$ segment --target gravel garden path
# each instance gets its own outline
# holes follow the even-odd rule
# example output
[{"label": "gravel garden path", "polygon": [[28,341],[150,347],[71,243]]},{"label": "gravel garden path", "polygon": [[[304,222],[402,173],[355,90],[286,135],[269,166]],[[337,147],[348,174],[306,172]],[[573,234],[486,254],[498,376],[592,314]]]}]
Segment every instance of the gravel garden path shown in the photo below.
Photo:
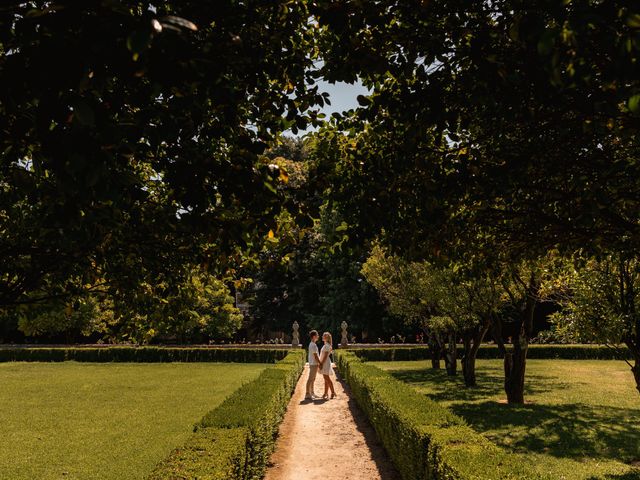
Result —
[{"label": "gravel garden path", "polygon": [[[400,476],[395,469],[364,415],[351,396],[347,385],[333,376],[337,399],[309,401],[305,400],[305,387],[308,376],[308,366],[306,366],[288,406],[287,412],[279,431],[279,436],[265,480],[400,480]],[[318,374],[315,384],[315,393],[320,396],[323,392],[323,377]]]}]

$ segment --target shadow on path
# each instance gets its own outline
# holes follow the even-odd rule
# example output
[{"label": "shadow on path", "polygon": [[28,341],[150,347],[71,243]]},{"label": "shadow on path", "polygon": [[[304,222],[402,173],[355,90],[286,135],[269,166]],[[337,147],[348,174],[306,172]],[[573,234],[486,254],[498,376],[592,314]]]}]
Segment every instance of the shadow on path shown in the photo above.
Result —
[{"label": "shadow on path", "polygon": [[[283,421],[280,426],[275,450],[270,458],[270,463],[264,480],[358,480],[400,480],[400,477],[365,416],[352,399],[348,386],[339,379],[334,381],[337,398],[328,400],[304,400],[308,375],[308,368],[306,367],[297,384]],[[323,380],[316,377],[315,392],[323,390]]]},{"label": "shadow on path", "polygon": [[340,383],[345,393],[348,397],[348,408],[355,422],[358,431],[362,433],[368,448],[372,453],[372,457],[379,471],[381,480],[402,480],[400,475],[389,458],[387,453],[377,436],[375,430],[351,394],[350,388],[346,382],[338,375],[335,380]]}]

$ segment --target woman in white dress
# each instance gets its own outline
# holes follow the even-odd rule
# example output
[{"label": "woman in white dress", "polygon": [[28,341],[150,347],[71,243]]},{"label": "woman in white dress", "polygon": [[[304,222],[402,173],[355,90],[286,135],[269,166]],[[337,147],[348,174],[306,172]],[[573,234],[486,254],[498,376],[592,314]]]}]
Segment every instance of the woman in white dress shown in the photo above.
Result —
[{"label": "woman in white dress", "polygon": [[323,376],[324,380],[324,392],[323,399],[328,399],[328,393],[331,389],[331,399],[335,398],[336,396],[333,383],[331,377],[334,373],[332,368],[330,355],[332,351],[332,337],[329,332],[325,332],[322,337],[324,344],[321,350],[320,357],[320,372]]}]

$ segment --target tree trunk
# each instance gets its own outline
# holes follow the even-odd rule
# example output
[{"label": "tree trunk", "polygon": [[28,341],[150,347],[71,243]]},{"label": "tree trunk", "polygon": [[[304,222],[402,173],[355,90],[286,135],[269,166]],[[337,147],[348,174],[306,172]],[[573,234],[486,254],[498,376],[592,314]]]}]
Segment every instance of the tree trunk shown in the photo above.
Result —
[{"label": "tree trunk", "polygon": [[534,311],[537,301],[539,286],[539,282],[536,277],[532,273],[527,290],[526,297],[520,320],[520,327],[513,340],[513,348],[512,352],[505,352],[504,361],[505,382],[504,384],[508,404],[524,404],[524,384],[526,368],[526,361],[529,343],[531,337],[533,326],[533,317]]},{"label": "tree trunk", "polygon": [[477,386],[476,375],[476,359],[478,350],[484,338],[490,327],[491,323],[490,317],[488,318],[474,331],[469,332],[463,337],[464,347],[464,356],[462,360],[463,375],[465,384],[468,387],[473,387]]},{"label": "tree trunk", "polygon": [[438,351],[432,351],[431,363],[431,367],[434,369],[440,369],[441,365],[440,364],[440,357],[439,359],[440,350],[436,350]]},{"label": "tree trunk", "polygon": [[445,355],[445,367],[448,375],[455,376],[457,372],[457,353],[456,336],[455,332],[451,332],[448,337],[447,349]]},{"label": "tree trunk", "polygon": [[464,355],[461,362],[462,364],[462,369],[465,386],[469,387],[473,387],[477,385],[475,371],[475,358],[471,355],[472,339],[473,334],[470,331],[463,334]]},{"label": "tree trunk", "polygon": [[[494,322],[493,336],[498,346],[500,352],[503,356],[504,372],[504,385],[508,403],[522,403],[524,402],[523,386],[519,396],[522,399],[518,402],[518,392],[516,392],[512,382],[515,376],[522,374],[522,379],[524,379],[524,370],[516,373],[514,370],[514,353],[507,351],[502,334],[502,319],[500,318]],[[518,358],[518,362],[521,363],[521,358]]]},{"label": "tree trunk", "polygon": [[443,349],[442,342],[438,334],[432,333],[427,333],[428,345],[431,358],[431,365],[433,369],[440,369],[440,361],[442,357]]},{"label": "tree trunk", "polygon": [[639,329],[635,339],[629,337],[625,339],[625,343],[628,349],[632,352],[634,360],[634,364],[630,367],[633,374],[637,390],[640,394],[640,341],[636,340],[640,338],[640,329]]},{"label": "tree trunk", "polygon": [[504,385],[508,404],[524,404],[524,382],[526,367],[526,356],[528,348],[528,343],[523,347],[521,344],[516,350],[515,343],[513,352],[509,352],[505,355],[504,362],[505,381]]}]

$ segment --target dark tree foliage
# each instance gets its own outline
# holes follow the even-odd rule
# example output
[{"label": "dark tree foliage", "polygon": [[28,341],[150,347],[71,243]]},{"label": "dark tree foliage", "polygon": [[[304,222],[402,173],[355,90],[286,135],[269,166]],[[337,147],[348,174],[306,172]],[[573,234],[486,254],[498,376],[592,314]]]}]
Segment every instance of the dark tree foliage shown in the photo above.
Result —
[{"label": "dark tree foliage", "polygon": [[421,257],[476,243],[481,228],[480,245],[500,245],[519,256],[535,256],[551,247],[636,249],[640,246],[638,136],[640,105],[640,11],[634,1],[595,2],[589,0],[566,2],[504,0],[487,2],[446,1],[432,2],[398,2],[389,0],[362,7],[361,2],[321,2],[315,15],[324,30],[325,77],[347,80],[357,75],[374,91],[370,97],[361,99],[363,108],[341,125],[354,136],[344,160],[351,180],[338,184],[335,193],[353,219],[375,232],[382,226],[389,241]]},{"label": "dark tree foliage", "polygon": [[0,8],[0,248],[3,261],[0,270],[0,305],[7,306],[65,295],[102,284],[115,292],[136,286],[141,280],[183,269],[187,262],[223,269],[237,256],[255,245],[255,238],[266,235],[280,206],[274,187],[278,176],[258,156],[280,130],[305,127],[311,118],[301,113],[325,101],[313,84],[314,39],[308,26],[309,13],[304,2],[159,2],[106,0],[92,3],[61,1],[4,2]]},{"label": "dark tree foliage", "polygon": [[386,312],[374,288],[361,277],[360,269],[368,251],[364,248],[345,247],[331,251],[326,245],[327,241],[312,234],[311,238],[301,242],[293,252],[291,260],[284,265],[278,261],[264,263],[260,272],[256,274],[252,303],[252,314],[258,328],[265,332],[272,331],[290,332],[292,323],[296,320],[304,333],[312,329],[331,332],[338,343],[341,321],[347,321],[349,334],[355,336],[357,341],[375,343],[380,337],[387,340],[395,334],[409,335],[417,329],[406,327],[399,318]]},{"label": "dark tree foliage", "polygon": [[[513,352],[504,351],[509,399],[521,401],[533,317],[546,266],[539,263],[550,251],[637,259],[640,251],[640,172],[638,136],[640,124],[640,8],[633,0],[485,0],[274,1],[158,2],[106,0],[92,1],[4,1],[0,6],[0,312],[3,336],[13,331],[25,305],[52,305],[69,320],[69,299],[109,298],[121,315],[173,297],[192,301],[191,289],[179,290],[181,282],[202,274],[255,277],[254,313],[262,328],[287,330],[294,319],[309,327],[333,329],[343,320],[373,336],[394,331],[370,287],[359,281],[359,271],[374,237],[407,260],[428,260],[436,266],[457,265],[468,279],[486,274],[518,284]],[[322,120],[314,109],[327,101],[314,82],[321,77],[329,81],[362,81],[373,93],[359,98],[361,108],[338,116],[309,141],[281,140],[279,133],[289,130],[294,134]],[[134,338],[155,329],[142,315],[130,329]],[[182,318],[182,312],[166,308],[156,326],[171,335],[163,317]],[[525,263],[531,274],[517,272]],[[225,299],[224,287],[213,292]]]},{"label": "dark tree foliage", "polygon": [[264,337],[270,332],[290,332],[294,321],[299,322],[303,334],[312,329],[332,332],[338,342],[341,322],[346,320],[351,335],[355,335],[358,341],[377,341],[378,337],[388,338],[399,333],[406,333],[407,329],[398,318],[385,312],[375,291],[362,277],[360,269],[368,254],[368,245],[346,235],[346,227],[338,212],[334,211],[326,200],[328,174],[335,164],[338,151],[334,142],[317,134],[302,139],[282,138],[278,144],[265,153],[286,174],[287,182],[279,185],[286,211],[278,217],[278,226],[272,238],[261,253],[259,263],[244,273],[253,279],[253,287],[249,289],[253,329]]},{"label": "dark tree foliage", "polygon": [[[322,31],[323,75],[333,80],[361,78],[373,93],[360,99],[361,109],[337,121],[339,129],[347,134],[332,196],[348,223],[371,236],[380,234],[384,242],[406,257],[443,262],[458,261],[471,271],[509,272],[523,258],[534,262],[551,250],[569,253],[579,249],[592,253],[614,251],[637,256],[640,250],[640,173],[638,136],[640,120],[640,9],[635,1],[478,1],[380,1],[363,7],[361,1],[319,2],[314,13]],[[540,282],[537,273],[523,280],[524,293],[513,355],[505,350],[505,385],[510,401],[522,402],[527,349]]]}]

